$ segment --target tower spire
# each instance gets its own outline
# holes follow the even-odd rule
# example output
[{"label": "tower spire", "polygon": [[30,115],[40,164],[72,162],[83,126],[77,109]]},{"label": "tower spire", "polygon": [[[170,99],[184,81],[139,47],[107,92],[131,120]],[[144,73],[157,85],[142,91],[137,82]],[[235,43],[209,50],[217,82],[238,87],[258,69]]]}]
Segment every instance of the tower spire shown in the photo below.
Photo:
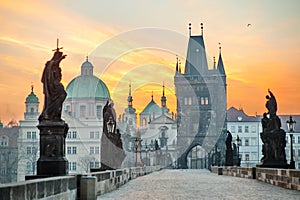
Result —
[{"label": "tower spire", "polygon": [[216,64],[215,55],[213,58],[213,69],[216,70]]},{"label": "tower spire", "polygon": [[129,93],[127,101],[128,99],[128,107],[132,107],[133,97],[132,99],[131,92],[131,81],[129,84]]},{"label": "tower spire", "polygon": [[203,23],[199,24],[201,25],[201,34],[203,37]]},{"label": "tower spire", "polygon": [[153,89],[152,91],[151,98],[153,102]]},{"label": "tower spire", "polygon": [[178,66],[178,56],[176,54],[176,71],[177,73],[179,69]]},{"label": "tower spire", "polygon": [[191,23],[189,23],[189,36],[191,36]]}]

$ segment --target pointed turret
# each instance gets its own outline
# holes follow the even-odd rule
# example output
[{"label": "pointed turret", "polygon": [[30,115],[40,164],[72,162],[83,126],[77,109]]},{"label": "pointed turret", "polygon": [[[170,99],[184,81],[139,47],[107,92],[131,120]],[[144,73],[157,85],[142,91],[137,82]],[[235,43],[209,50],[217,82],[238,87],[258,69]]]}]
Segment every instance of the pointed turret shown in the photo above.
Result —
[{"label": "pointed turret", "polygon": [[191,34],[191,30],[188,45],[188,47],[186,59],[185,70],[184,74],[187,75],[201,75],[207,72],[208,70],[205,48],[203,37],[203,25],[201,22],[201,35],[193,36]]},{"label": "pointed turret", "polygon": [[225,71],[222,59],[221,52],[221,45],[219,48],[219,57],[218,61],[217,68],[220,74],[220,75],[224,75],[225,77],[225,74],[226,76]]}]

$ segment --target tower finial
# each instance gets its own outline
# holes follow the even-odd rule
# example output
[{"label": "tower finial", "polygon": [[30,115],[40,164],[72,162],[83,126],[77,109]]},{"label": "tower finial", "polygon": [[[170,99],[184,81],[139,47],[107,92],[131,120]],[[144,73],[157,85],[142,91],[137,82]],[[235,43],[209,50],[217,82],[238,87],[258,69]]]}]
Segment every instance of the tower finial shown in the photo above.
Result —
[{"label": "tower finial", "polygon": [[86,61],[88,61],[88,54],[86,57]]},{"label": "tower finial", "polygon": [[34,86],[35,85],[31,84],[31,92],[33,93]]},{"label": "tower finial", "polygon": [[131,96],[131,81],[129,84],[129,96]]},{"label": "tower finial", "polygon": [[191,23],[189,23],[189,36],[191,36]]},{"label": "tower finial", "polygon": [[164,80],[163,83],[163,96],[165,96],[165,89]]},{"label": "tower finial", "polygon": [[199,24],[201,25],[201,34],[203,37],[203,23]]},{"label": "tower finial", "polygon": [[213,58],[213,69],[216,70],[216,66],[215,55]]},{"label": "tower finial", "polygon": [[151,96],[153,102],[153,91],[152,89],[152,93]]},{"label": "tower finial", "polygon": [[219,41],[219,52],[221,55],[221,43]]},{"label": "tower finial", "polygon": [[179,73],[181,73],[181,61],[179,59]]},{"label": "tower finial", "polygon": [[178,55],[176,55],[176,71],[177,73],[179,69],[178,66]]}]

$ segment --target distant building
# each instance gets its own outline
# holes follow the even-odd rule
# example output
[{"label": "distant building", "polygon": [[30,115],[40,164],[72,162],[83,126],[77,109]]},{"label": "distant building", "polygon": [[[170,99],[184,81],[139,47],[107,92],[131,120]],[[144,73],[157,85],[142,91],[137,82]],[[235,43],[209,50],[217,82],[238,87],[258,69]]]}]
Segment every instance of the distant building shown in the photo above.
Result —
[{"label": "distant building", "polygon": [[19,127],[3,127],[3,125],[0,121],[0,175],[0,183],[5,183],[16,182],[17,180],[18,157],[18,148],[17,144],[19,129]]},{"label": "distant building", "polygon": [[239,136],[240,141],[239,152],[239,156],[241,160],[241,166],[248,167],[255,167],[259,163],[262,156],[262,143],[260,137],[260,133],[262,129],[261,126],[261,121],[260,117],[247,115],[242,109],[237,109],[232,107],[227,110],[227,129],[231,132],[232,136],[232,141],[237,147],[237,136]]}]

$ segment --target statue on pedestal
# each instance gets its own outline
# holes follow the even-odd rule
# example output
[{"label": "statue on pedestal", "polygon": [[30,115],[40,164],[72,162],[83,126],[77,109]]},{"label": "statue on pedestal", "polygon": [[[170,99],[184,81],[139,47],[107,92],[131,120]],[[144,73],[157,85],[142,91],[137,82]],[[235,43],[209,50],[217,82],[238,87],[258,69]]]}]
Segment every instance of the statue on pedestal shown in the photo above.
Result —
[{"label": "statue on pedestal", "polygon": [[227,137],[225,142],[226,144],[226,153],[225,162],[225,166],[233,166],[233,157],[232,142],[232,135],[227,129]]},{"label": "statue on pedestal", "polygon": [[285,137],[286,135],[285,131],[281,127],[281,122],[279,118],[276,114],[277,110],[277,102],[275,97],[273,93],[269,90],[268,91],[269,95],[266,96],[267,101],[266,104],[267,112],[263,114],[263,118],[261,120],[263,131],[260,135],[263,143],[262,149],[263,157],[261,160],[262,163],[260,167],[283,168],[288,168],[287,164],[285,152],[286,141]]},{"label": "statue on pedestal", "polygon": [[103,133],[101,139],[101,166],[100,171],[109,170],[120,168],[122,163],[126,156],[124,151],[123,148],[121,136],[118,129],[116,130],[116,113],[113,107],[113,102],[109,103],[109,101],[107,101],[107,102],[103,109]]}]

